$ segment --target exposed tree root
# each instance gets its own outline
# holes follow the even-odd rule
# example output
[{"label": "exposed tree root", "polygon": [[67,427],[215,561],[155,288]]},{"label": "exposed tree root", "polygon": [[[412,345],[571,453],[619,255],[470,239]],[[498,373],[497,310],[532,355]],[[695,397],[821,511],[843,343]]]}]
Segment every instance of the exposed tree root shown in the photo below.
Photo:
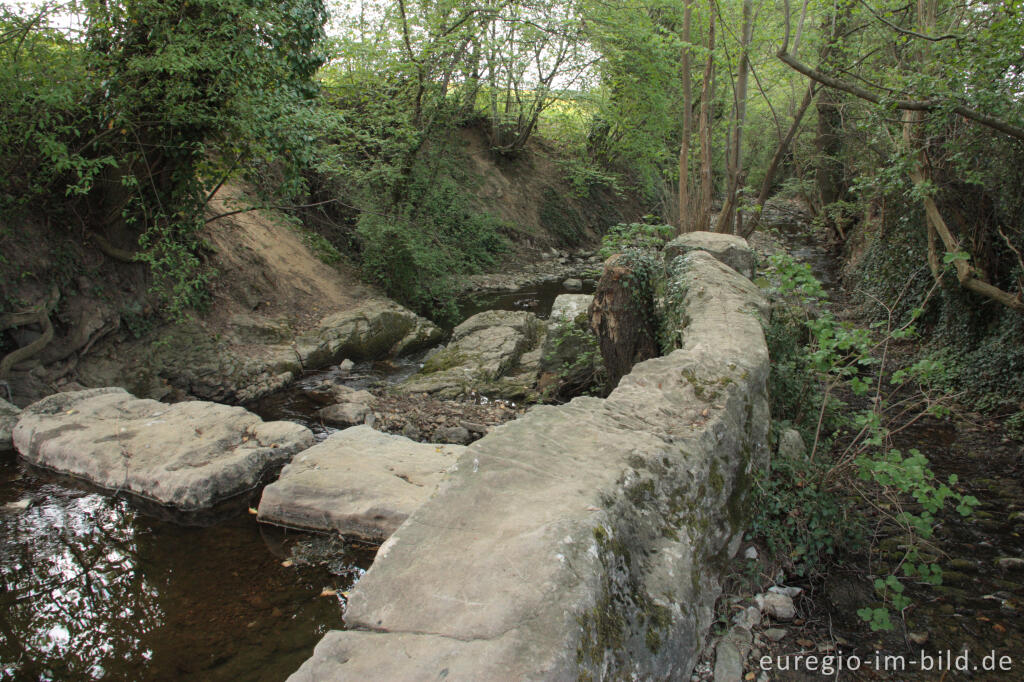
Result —
[{"label": "exposed tree root", "polygon": [[43,351],[51,342],[54,337],[54,330],[49,317],[59,300],[61,294],[55,284],[48,300],[39,310],[7,314],[0,317],[0,330],[37,323],[43,326],[43,334],[33,342],[6,355],[0,362],[0,378],[8,377],[11,369],[18,364],[31,358]]}]

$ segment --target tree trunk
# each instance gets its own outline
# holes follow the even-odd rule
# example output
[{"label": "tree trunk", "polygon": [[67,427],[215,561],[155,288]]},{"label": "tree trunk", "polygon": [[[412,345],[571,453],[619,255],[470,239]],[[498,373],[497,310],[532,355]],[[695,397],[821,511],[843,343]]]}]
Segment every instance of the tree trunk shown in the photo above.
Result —
[{"label": "tree trunk", "polygon": [[758,209],[750,220],[740,232],[741,236],[748,238],[758,227],[777,172],[782,160],[790,147],[801,123],[802,119],[810,105],[816,88],[815,82],[811,81],[799,106],[795,112],[793,120],[785,136],[780,142],[771,160],[760,188],[757,203]]},{"label": "tree trunk", "polygon": [[[726,200],[715,227],[716,232],[738,233],[740,227],[737,218],[738,194],[744,179],[742,144],[747,102],[749,63],[749,48],[752,38],[752,0],[744,0],[740,59],[735,91],[733,127],[730,146],[727,152],[727,174],[728,178]],[[737,224],[734,228],[734,220],[737,220]]]},{"label": "tree trunk", "polygon": [[694,231],[693,215],[690,204],[690,183],[688,165],[690,139],[692,132],[692,98],[690,49],[692,6],[692,0],[684,0],[682,39],[684,43],[681,60],[683,99],[683,129],[679,155],[678,216],[677,234]]},{"label": "tree trunk", "polygon": [[711,207],[713,198],[710,104],[714,74],[715,20],[714,0],[709,0],[709,26],[707,44],[708,55],[703,76],[699,128],[701,147],[700,194],[695,223],[695,230],[708,230],[710,226]]},{"label": "tree trunk", "polygon": [[630,372],[634,364],[658,355],[654,325],[654,305],[650,282],[637,281],[646,274],[636,268],[621,254],[615,254],[607,260],[589,311],[591,328],[598,337],[599,345],[609,377],[609,389],[614,389],[622,377]]},{"label": "tree trunk", "polygon": [[[816,105],[818,120],[817,136],[815,140],[816,157],[815,164],[815,177],[819,199],[818,210],[845,197],[845,187],[843,177],[843,168],[840,156],[842,149],[842,97],[840,92],[827,88],[819,90]],[[834,44],[840,40],[845,31],[850,9],[836,11],[831,31],[826,25],[822,31],[829,37],[822,46],[819,55],[822,65],[832,71],[838,70],[841,65],[837,63],[840,58]]]}]

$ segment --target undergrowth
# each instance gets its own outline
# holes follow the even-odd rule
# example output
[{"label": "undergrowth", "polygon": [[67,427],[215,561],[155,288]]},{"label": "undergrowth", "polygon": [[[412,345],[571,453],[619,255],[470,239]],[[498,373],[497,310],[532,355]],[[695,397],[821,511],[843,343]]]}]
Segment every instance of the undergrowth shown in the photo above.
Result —
[{"label": "undergrowth", "polygon": [[[866,328],[837,320],[829,310],[826,294],[807,266],[781,254],[770,261],[777,306],[766,332],[773,360],[770,382],[775,437],[788,427],[796,428],[810,447],[774,462],[772,472],[758,481],[755,504],[762,512],[754,521],[753,530],[798,576],[819,577],[836,561],[839,550],[856,551],[881,533],[904,536],[900,554],[873,577],[877,600],[856,612],[874,630],[893,630],[893,614],[900,614],[912,603],[905,590],[908,582],[941,585],[942,570],[927,550],[941,510],[950,506],[966,516],[979,501],[955,491],[956,477],[938,481],[924,454],[912,448],[906,453],[892,446],[892,433],[925,415],[948,416],[948,397],[938,382],[945,369],[931,357],[898,369],[892,367],[891,344],[917,336],[917,321],[935,288],[924,293],[901,324],[896,318],[907,289],[892,303],[877,299],[886,316]],[[840,403],[835,396],[842,391],[861,407]]]}]

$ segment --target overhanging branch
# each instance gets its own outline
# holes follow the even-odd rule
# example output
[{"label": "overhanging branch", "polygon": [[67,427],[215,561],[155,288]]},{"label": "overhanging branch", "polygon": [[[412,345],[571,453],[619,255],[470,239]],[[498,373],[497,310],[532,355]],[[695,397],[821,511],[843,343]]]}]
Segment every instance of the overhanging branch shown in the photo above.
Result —
[{"label": "overhanging branch", "polygon": [[[920,100],[885,100],[879,95],[854,84],[831,76],[801,62],[788,53],[790,27],[789,12],[789,0],[784,0],[784,8],[785,30],[783,43],[776,56],[784,63],[800,73],[828,87],[846,92],[864,100],[877,104],[888,104],[898,109],[909,111],[932,111],[947,107],[948,103],[938,99]],[[1020,140],[1024,141],[1024,128],[974,110],[959,104],[954,104],[949,110],[966,118]]]}]

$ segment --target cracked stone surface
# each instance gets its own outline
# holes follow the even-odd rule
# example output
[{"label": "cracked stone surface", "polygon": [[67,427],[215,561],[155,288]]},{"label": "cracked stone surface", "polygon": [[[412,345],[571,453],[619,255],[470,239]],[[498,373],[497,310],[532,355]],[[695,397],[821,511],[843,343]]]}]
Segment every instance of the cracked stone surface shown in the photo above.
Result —
[{"label": "cracked stone surface", "polygon": [[266,474],[286,463],[294,454],[314,444],[313,434],[303,426],[289,422],[266,422],[243,408],[198,401],[169,404],[135,397],[121,388],[102,388],[55,394],[25,407],[12,433],[15,448],[29,463],[84,479],[102,488],[128,491],[139,497],[183,511],[201,510],[258,486]]},{"label": "cracked stone surface", "polygon": [[297,528],[332,531],[373,543],[383,542],[418,508],[433,494],[439,482],[466,447],[456,445],[440,445],[416,442],[404,437],[378,432],[365,424],[334,433],[326,440],[298,455],[283,470],[278,480],[264,489],[258,512],[261,521]]}]

